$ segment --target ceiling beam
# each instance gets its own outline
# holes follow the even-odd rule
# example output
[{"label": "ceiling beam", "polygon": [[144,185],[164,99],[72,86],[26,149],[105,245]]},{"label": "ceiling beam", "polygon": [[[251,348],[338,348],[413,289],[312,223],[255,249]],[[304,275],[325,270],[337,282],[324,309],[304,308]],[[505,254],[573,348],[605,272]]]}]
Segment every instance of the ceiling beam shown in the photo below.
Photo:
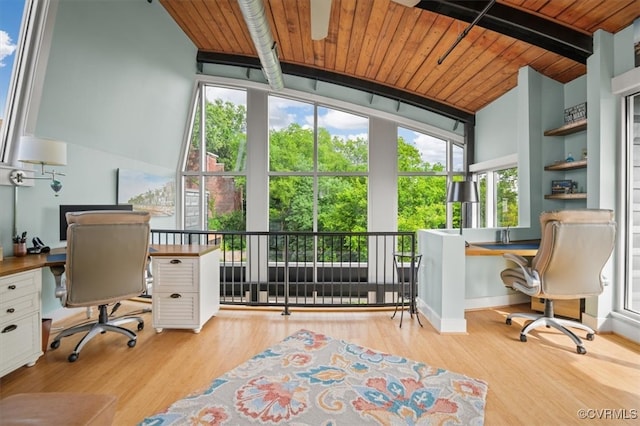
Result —
[{"label": "ceiling beam", "polygon": [[[476,25],[514,38],[553,52],[583,64],[593,52],[593,40],[591,36],[539,16],[499,3],[495,3]],[[473,22],[487,5],[487,1],[422,0],[415,7],[467,22]]]},{"label": "ceiling beam", "polygon": [[[341,74],[281,61],[280,65],[283,73],[339,85],[396,100],[466,123],[475,125],[475,115],[470,113],[436,101],[415,94],[377,83]],[[198,50],[197,59],[198,64],[208,63],[260,69],[260,60],[255,57],[208,52]]]}]

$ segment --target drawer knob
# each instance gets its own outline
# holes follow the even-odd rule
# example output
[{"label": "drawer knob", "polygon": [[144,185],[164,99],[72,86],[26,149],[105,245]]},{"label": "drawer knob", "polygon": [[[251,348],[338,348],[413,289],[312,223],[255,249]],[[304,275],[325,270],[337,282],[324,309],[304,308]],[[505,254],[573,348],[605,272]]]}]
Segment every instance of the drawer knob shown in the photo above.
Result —
[{"label": "drawer knob", "polygon": [[183,262],[179,259],[173,259],[169,262],[172,264],[179,264]]},{"label": "drawer knob", "polygon": [[16,285],[9,285],[8,288],[10,290],[14,290],[16,289]]},{"label": "drawer knob", "polygon": [[8,308],[6,312],[10,314],[14,313],[15,312],[15,308]]},{"label": "drawer knob", "polygon": [[177,293],[174,293],[169,296],[174,299],[181,298],[181,295]]},{"label": "drawer knob", "polygon": [[13,324],[11,325],[9,325],[4,328],[1,333],[7,333],[13,331],[17,329],[17,325]]}]

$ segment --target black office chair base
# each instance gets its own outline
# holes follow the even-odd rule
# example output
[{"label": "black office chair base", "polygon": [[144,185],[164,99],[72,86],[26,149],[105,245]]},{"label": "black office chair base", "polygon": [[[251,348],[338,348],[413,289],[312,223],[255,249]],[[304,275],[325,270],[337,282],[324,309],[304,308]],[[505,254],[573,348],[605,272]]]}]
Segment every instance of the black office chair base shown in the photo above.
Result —
[{"label": "black office chair base", "polygon": [[580,329],[587,332],[586,339],[592,341],[595,336],[595,331],[591,328],[577,321],[558,318],[553,315],[553,300],[545,299],[545,314],[515,313],[508,315],[506,319],[506,325],[512,325],[512,318],[524,318],[532,321],[523,327],[520,333],[520,341],[526,342],[528,333],[533,330],[541,326],[552,327],[560,331],[569,337],[576,344],[576,352],[579,354],[586,354],[587,352],[581,339],[572,331],[568,327]]},{"label": "black office chair base", "polygon": [[68,362],[75,362],[78,358],[83,347],[94,337],[109,331],[116,332],[124,335],[129,338],[127,345],[132,348],[136,346],[137,335],[132,331],[119,325],[130,322],[138,322],[137,328],[139,332],[144,329],[144,322],[142,318],[133,316],[125,316],[109,320],[107,312],[107,305],[99,305],[100,314],[98,322],[93,322],[72,327],[61,331],[50,344],[51,349],[57,349],[60,345],[60,339],[82,332],[87,332],[77,344],[68,358]]}]

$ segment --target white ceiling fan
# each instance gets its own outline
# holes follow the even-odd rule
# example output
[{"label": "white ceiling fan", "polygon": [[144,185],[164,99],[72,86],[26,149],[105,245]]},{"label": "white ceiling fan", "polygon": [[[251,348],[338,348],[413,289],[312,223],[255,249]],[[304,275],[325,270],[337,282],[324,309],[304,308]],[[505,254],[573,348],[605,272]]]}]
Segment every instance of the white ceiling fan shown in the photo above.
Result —
[{"label": "white ceiling fan", "polygon": [[[332,0],[310,0],[311,26],[312,40],[319,40],[323,39],[327,36],[331,9]],[[418,0],[391,0],[407,7],[413,7],[420,1]]]}]

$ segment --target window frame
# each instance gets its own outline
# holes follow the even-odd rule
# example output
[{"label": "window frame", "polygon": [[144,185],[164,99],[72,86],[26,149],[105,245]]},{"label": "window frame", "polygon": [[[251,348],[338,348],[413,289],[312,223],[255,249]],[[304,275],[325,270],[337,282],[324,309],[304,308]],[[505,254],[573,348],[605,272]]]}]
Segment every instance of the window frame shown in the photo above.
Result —
[{"label": "window frame", "polygon": [[[479,175],[486,174],[486,191],[485,198],[486,202],[485,211],[486,224],[481,228],[495,228],[497,219],[496,180],[496,173],[502,170],[513,168],[518,169],[518,157],[516,153],[487,161],[473,164],[468,167],[473,180],[477,182]],[[480,203],[472,203],[472,227],[480,227]],[[518,205],[521,201],[519,191],[518,193]]]},{"label": "window frame", "polygon": [[58,0],[25,0],[23,13],[12,72],[7,94],[4,117],[0,130],[0,164],[15,164],[17,152],[17,142],[22,134],[34,134],[36,114],[30,114],[31,107],[39,105],[51,41],[51,36],[57,8]]}]

